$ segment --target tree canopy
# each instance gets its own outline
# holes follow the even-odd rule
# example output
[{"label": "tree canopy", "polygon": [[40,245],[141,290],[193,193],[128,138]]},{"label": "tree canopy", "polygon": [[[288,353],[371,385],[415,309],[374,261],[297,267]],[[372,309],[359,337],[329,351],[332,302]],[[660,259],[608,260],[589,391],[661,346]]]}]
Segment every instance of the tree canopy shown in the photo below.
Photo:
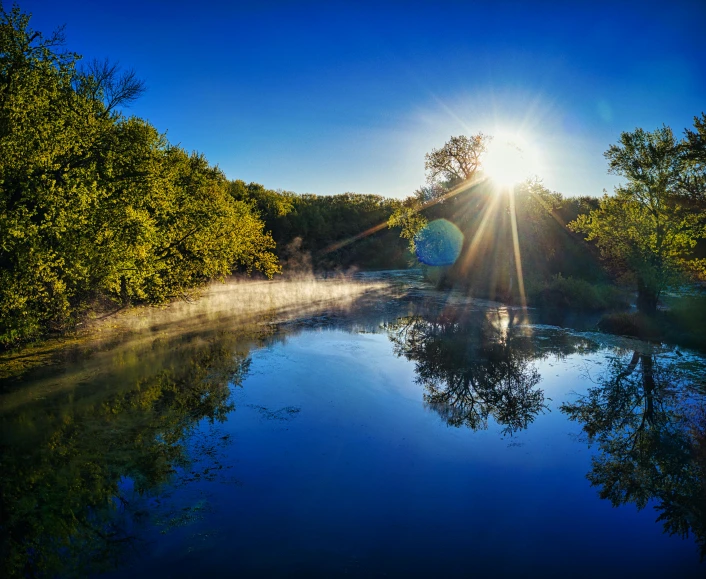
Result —
[{"label": "tree canopy", "polygon": [[602,254],[614,268],[624,271],[635,277],[638,289],[638,308],[645,313],[655,313],[661,291],[678,280],[684,272],[706,273],[706,260],[695,258],[693,253],[698,241],[706,236],[706,203],[704,144],[706,115],[700,118],[695,119],[696,131],[688,131],[685,140],[678,141],[670,128],[666,126],[651,132],[640,129],[622,134],[618,143],[611,146],[605,153],[611,173],[624,177],[628,182],[617,187],[613,196],[604,195],[598,208],[572,222],[569,227],[586,234],[586,240],[595,241]]},{"label": "tree canopy", "polygon": [[229,195],[228,183],[222,172],[197,153],[189,153],[173,145],[146,121],[123,115],[118,108],[137,97],[144,88],[131,71],[122,73],[110,63],[94,63],[80,69],[78,55],[63,50],[63,36],[60,31],[47,38],[29,28],[30,17],[15,6],[11,11],[0,10],[0,344],[7,345],[75,324],[91,302],[101,296],[117,303],[139,302],[156,303],[185,295],[203,283],[238,270],[259,270],[270,276],[279,270],[271,239],[252,204]]},{"label": "tree canopy", "polygon": [[475,135],[468,136],[464,135],[452,136],[440,149],[434,149],[425,155],[425,168],[428,172],[428,182],[433,183],[442,183],[449,188],[471,179],[481,167],[481,160],[492,137],[487,136],[480,132]]}]

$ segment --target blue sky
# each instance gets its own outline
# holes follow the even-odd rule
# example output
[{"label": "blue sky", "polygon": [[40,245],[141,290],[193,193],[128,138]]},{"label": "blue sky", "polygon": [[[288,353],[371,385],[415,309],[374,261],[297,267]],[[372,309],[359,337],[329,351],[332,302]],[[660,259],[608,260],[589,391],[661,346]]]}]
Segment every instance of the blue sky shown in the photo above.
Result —
[{"label": "blue sky", "polygon": [[32,27],[47,33],[64,23],[68,48],[90,59],[107,57],[135,70],[146,83],[149,91],[129,109],[167,133],[171,142],[202,152],[229,176],[301,193],[334,194],[348,191],[404,197],[424,182],[424,154],[453,135],[480,132],[498,135],[519,133],[539,157],[538,172],[548,187],[568,195],[598,195],[618,182],[608,174],[602,152],[624,132],[639,126],[651,130],[667,123],[679,134],[706,108],[706,1],[653,2],[457,2],[431,3],[162,1],[24,0],[19,6],[33,14]]}]

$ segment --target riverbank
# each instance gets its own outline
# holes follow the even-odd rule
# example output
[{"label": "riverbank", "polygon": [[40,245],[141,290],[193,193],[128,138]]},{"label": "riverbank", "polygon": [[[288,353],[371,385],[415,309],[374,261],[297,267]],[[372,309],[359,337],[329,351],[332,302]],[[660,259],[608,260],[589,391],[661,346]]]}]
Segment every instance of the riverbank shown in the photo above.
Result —
[{"label": "riverbank", "polygon": [[637,311],[625,312],[612,312],[603,316],[598,325],[601,331],[618,335],[628,336],[651,341],[660,341],[685,347],[706,351],[706,295],[689,295],[691,296],[672,297],[665,299],[665,309],[658,311],[656,315],[651,317]]}]

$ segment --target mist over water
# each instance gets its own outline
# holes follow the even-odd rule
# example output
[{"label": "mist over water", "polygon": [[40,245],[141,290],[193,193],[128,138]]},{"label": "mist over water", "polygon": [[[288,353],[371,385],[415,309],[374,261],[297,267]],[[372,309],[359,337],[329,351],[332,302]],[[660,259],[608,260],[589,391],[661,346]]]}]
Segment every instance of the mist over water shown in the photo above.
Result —
[{"label": "mist over water", "polygon": [[53,353],[50,362],[7,377],[0,394],[3,559],[10,568],[42,575],[148,576],[440,576],[467,574],[469,557],[479,575],[606,576],[702,576],[699,553],[704,546],[705,359],[697,353],[594,332],[592,319],[547,319],[534,312],[431,289],[416,272],[377,272],[325,279],[309,276],[275,282],[234,281],[209,287],[200,300],[116,315],[97,324],[95,338]]}]

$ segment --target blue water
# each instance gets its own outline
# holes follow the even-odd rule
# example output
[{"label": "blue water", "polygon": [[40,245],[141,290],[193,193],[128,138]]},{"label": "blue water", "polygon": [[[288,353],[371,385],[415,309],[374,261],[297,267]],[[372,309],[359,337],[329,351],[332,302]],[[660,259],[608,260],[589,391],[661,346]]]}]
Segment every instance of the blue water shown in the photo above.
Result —
[{"label": "blue water", "polygon": [[[115,577],[273,576],[278,577],[540,576],[547,577],[702,577],[704,572],[693,531],[687,539],[666,533],[654,507],[664,500],[656,495],[642,511],[630,502],[614,508],[587,479],[598,444],[589,445],[581,421],[569,421],[560,404],[575,401],[609,371],[609,359],[629,359],[632,351],[647,351],[658,364],[683,365],[682,381],[704,375],[699,355],[560,327],[533,325],[531,320],[508,322],[505,308],[432,296],[433,308],[410,306],[420,301],[398,293],[345,311],[325,311],[275,324],[266,338],[227,343],[230,352],[245,364],[237,380],[227,382],[227,411],[218,419],[191,413],[194,421],[166,445],[182,445],[186,459],[170,464],[170,471],[145,484],[146,458],[131,458],[141,421],[154,421],[157,407],[146,408],[147,419],[133,406],[129,435],[105,438],[121,459],[92,456],[91,461],[109,460],[119,497],[98,526],[115,533],[109,552],[92,544],[82,548],[87,561],[65,549],[53,571],[60,576],[69,571]],[[528,421],[508,429],[507,407],[495,397],[474,427],[449,425],[450,412],[425,399],[419,355],[401,352],[394,324],[413,310],[426,334],[416,345],[436,332],[428,323],[456,324],[463,329],[456,341],[466,339],[483,320],[502,320],[493,335],[512,349],[482,353],[474,338],[460,348],[468,357],[462,372],[492,377],[491,385],[518,380],[543,393],[541,408],[534,408]],[[40,442],[52,434],[58,414],[89,421],[84,405],[104,403],[95,391],[101,374],[89,373],[70,393],[10,406],[6,396],[2,429],[19,437],[29,420]],[[144,360],[151,375],[164,367],[180,369],[195,349],[223,338],[220,334],[177,336],[181,350],[150,342],[130,351],[133,360]],[[103,394],[112,400],[140,386],[140,364],[121,355],[113,357],[109,373],[117,384],[123,371],[126,383]],[[435,366],[447,350],[426,361],[443,375],[456,362],[451,357],[440,370]],[[704,406],[697,393],[678,399],[691,409]],[[86,362],[74,357],[62,363],[65,375]],[[67,476],[86,478],[86,463],[77,455],[78,470]],[[493,373],[507,360],[514,360],[508,373]],[[53,447],[39,456],[52,461]],[[110,419],[92,428],[110,429]],[[159,425],[147,435],[160,437]]]}]

